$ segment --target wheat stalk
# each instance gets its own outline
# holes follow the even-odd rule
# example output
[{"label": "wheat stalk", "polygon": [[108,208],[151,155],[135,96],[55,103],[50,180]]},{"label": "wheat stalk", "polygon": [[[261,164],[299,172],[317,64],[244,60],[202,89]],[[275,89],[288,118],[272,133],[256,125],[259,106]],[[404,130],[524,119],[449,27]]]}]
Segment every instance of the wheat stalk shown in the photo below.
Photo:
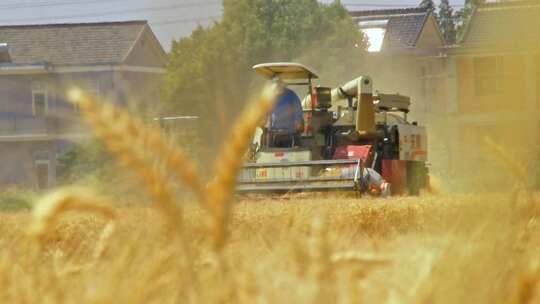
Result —
[{"label": "wheat stalk", "polygon": [[94,259],[96,260],[100,258],[104,255],[106,249],[106,245],[113,234],[115,230],[115,226],[113,222],[109,222],[105,227],[100,234],[98,242],[94,249],[93,254]]},{"label": "wheat stalk", "polygon": [[377,255],[371,254],[367,254],[362,252],[356,251],[346,251],[342,252],[338,252],[331,255],[330,259],[333,264],[345,264],[352,263],[350,264],[371,265],[383,265],[391,263],[391,259],[387,257],[382,257]]},{"label": "wheat stalk", "polygon": [[258,101],[251,104],[243,113],[238,121],[234,126],[219,155],[215,167],[215,178],[209,183],[205,192],[194,168],[179,149],[173,146],[157,131],[147,127],[140,121],[119,110],[111,104],[100,104],[79,90],[70,91],[70,99],[78,104],[82,110],[88,123],[92,126],[94,132],[117,157],[119,162],[136,173],[139,178],[147,185],[158,206],[169,220],[172,225],[177,225],[181,220],[181,210],[175,203],[173,190],[168,184],[166,176],[157,170],[143,152],[147,145],[156,149],[155,155],[169,155],[165,160],[167,165],[174,168],[175,175],[197,194],[202,205],[209,209],[213,219],[212,228],[216,248],[222,248],[226,237],[226,227],[230,211],[230,206],[237,175],[242,163],[242,158],[248,147],[253,133],[272,108],[278,92],[276,85],[272,84],[265,88]]},{"label": "wheat stalk", "polygon": [[102,140],[110,151],[116,155],[118,162],[128,169],[136,173],[135,175],[147,186],[158,207],[167,218],[172,227],[179,227],[181,223],[181,208],[176,204],[174,191],[165,175],[154,166],[152,159],[143,153],[151,146],[157,156],[166,155],[165,163],[167,167],[173,168],[172,172],[198,195],[202,196],[203,188],[193,165],[187,160],[182,152],[167,141],[159,131],[147,127],[139,120],[109,104],[99,104],[93,99],[78,91],[73,91],[70,95],[73,102],[79,103],[87,121],[93,129],[96,136]]},{"label": "wheat stalk", "polygon": [[526,274],[520,281],[517,290],[517,298],[515,302],[519,304],[526,304],[533,303],[534,299],[537,298],[536,294],[540,294],[540,271],[536,271],[536,273]]},{"label": "wheat stalk", "polygon": [[511,193],[511,204],[513,207],[517,206],[520,192],[524,193],[528,207],[524,209],[526,213],[535,214],[538,212],[538,207],[529,188],[530,183],[528,171],[524,165],[510,156],[502,147],[489,138],[484,138],[484,142],[501,162],[511,173],[515,182],[514,186]]},{"label": "wheat stalk", "polygon": [[[69,188],[53,192],[38,201],[32,212],[32,221],[27,233],[39,241],[42,242],[46,236],[53,228],[61,215],[70,211],[75,211],[83,213],[97,214],[111,221],[112,228],[107,229],[114,231],[114,221],[116,218],[116,214],[112,208],[102,204],[100,199],[86,190],[77,188]],[[104,248],[106,245],[100,245]]]},{"label": "wheat stalk", "polygon": [[246,153],[251,139],[255,130],[272,109],[278,91],[275,85],[271,84],[265,88],[258,101],[250,104],[233,127],[229,137],[227,139],[217,159],[215,167],[215,177],[207,186],[207,195],[205,199],[205,204],[210,208],[213,218],[213,222],[212,233],[214,237],[215,247],[218,249],[222,247],[226,238],[227,224],[230,212],[230,205],[236,181],[237,176],[242,164],[242,156]]},{"label": "wheat stalk", "polygon": [[[199,179],[196,168],[187,158],[183,152],[175,146],[158,130],[150,128],[138,119],[126,113],[121,112],[111,104],[101,105],[91,98],[78,90],[70,91],[71,100],[75,103],[80,104],[83,109],[86,109],[85,115],[93,115],[99,111],[103,114],[107,112],[113,112],[112,118],[118,117],[126,122],[125,129],[120,128],[119,135],[125,135],[126,131],[135,138],[126,138],[126,140],[131,140],[142,139],[144,146],[138,148],[146,149],[150,147],[155,151],[155,155],[160,156],[166,156],[165,161],[165,166],[171,169],[171,172],[194,192],[200,197],[204,191],[203,183]],[[103,124],[107,124],[107,121],[99,121]],[[100,125],[92,125],[95,127],[100,127]],[[93,117],[94,120],[100,117]]]},{"label": "wheat stalk", "polygon": [[523,187],[528,187],[529,179],[527,171],[525,167],[520,163],[512,158],[501,146],[497,144],[489,137],[485,137],[484,142],[501,162],[507,167],[512,174],[515,179],[520,182]]}]

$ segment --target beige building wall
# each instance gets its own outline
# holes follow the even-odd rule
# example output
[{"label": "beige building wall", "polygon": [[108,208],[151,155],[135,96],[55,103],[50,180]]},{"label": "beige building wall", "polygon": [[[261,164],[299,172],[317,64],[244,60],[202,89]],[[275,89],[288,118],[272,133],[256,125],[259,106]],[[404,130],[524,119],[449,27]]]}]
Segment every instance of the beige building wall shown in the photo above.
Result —
[{"label": "beige building wall", "polygon": [[[486,138],[490,139],[502,148],[507,156],[518,161],[528,168],[535,167],[539,164],[540,156],[540,97],[537,92],[540,81],[540,62],[536,53],[478,53],[472,54],[449,55],[446,66],[447,72],[447,110],[439,128],[445,142],[440,147],[446,146],[448,153],[447,159],[439,159],[440,172],[450,188],[469,190],[496,190],[512,181],[506,165],[486,143]],[[535,183],[536,175],[531,173],[531,183]]]}]

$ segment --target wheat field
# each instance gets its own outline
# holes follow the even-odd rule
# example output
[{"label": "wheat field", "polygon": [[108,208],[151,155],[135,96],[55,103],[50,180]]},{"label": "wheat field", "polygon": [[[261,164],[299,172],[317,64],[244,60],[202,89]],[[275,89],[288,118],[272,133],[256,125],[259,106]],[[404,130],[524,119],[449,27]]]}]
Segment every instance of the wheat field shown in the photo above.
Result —
[{"label": "wheat field", "polygon": [[[34,221],[30,212],[1,215],[0,301],[7,303],[289,303],[539,303],[540,245],[539,223],[528,210],[510,206],[508,195],[495,195],[376,199],[293,198],[281,201],[241,201],[235,206],[230,225],[230,236],[225,246],[217,253],[205,228],[206,212],[198,206],[186,207],[183,236],[175,238],[163,232],[167,223],[156,208],[146,207],[113,209],[116,215],[114,232],[104,240],[103,233],[111,219],[98,215],[71,212],[62,217],[40,243],[27,236],[27,227]],[[96,247],[104,247],[99,255],[95,255]]]},{"label": "wheat field", "polygon": [[[120,168],[131,174],[148,196],[149,203],[120,208],[111,198],[95,193],[90,189],[72,187],[57,189],[39,198],[31,210],[0,214],[0,302],[5,303],[540,303],[540,226],[538,197],[527,190],[524,169],[492,143],[495,154],[500,154],[501,164],[513,169],[515,188],[508,193],[468,195],[428,195],[387,199],[353,198],[338,194],[289,195],[281,197],[250,199],[233,196],[234,181],[253,130],[271,107],[273,89],[269,89],[241,115],[217,158],[214,173],[209,181],[204,181],[180,149],[159,132],[112,105],[99,103],[77,92],[73,94],[95,134],[117,158]],[[178,191],[189,191],[194,194],[189,201],[179,202]]]}]

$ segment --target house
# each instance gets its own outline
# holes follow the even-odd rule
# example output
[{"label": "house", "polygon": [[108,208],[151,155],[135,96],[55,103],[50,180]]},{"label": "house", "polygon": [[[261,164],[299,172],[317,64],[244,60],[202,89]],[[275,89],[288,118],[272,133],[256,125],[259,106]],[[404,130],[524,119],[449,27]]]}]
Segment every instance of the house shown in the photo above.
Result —
[{"label": "house", "polygon": [[383,52],[395,54],[410,54],[415,56],[422,55],[436,55],[444,45],[443,39],[441,34],[435,17],[432,11],[428,9],[417,7],[419,8],[392,9],[353,11],[349,12],[352,18],[358,25],[360,29],[368,38],[370,45],[368,49],[369,52]]},{"label": "house", "polygon": [[[362,11],[350,11],[351,16],[370,43],[363,70],[357,73],[372,76],[374,83],[374,88],[383,92],[397,92],[411,97],[412,104],[409,118],[427,127],[429,158],[434,164],[447,163],[445,156],[446,152],[445,141],[438,133],[445,127],[439,122],[439,117],[446,113],[447,82],[446,63],[447,59],[445,54],[446,46],[435,17],[432,11],[424,8],[405,8]],[[434,171],[440,170],[435,166]]]},{"label": "house", "polygon": [[434,100],[437,96],[435,92],[439,86],[439,82],[444,82],[441,78],[437,79],[445,65],[441,55],[445,45],[435,17],[432,11],[424,8],[406,8],[404,9],[387,9],[349,12],[352,17],[369,42],[368,50],[369,54],[365,60],[364,69],[358,73],[370,75],[374,80],[374,85],[377,90],[388,92],[397,92],[410,96],[413,102],[411,117],[423,124],[427,123],[429,113],[433,112],[433,106],[440,104]]},{"label": "house", "polygon": [[463,37],[458,46],[447,48],[447,75],[448,83],[447,98],[448,108],[445,116],[440,119],[446,130],[447,148],[449,157],[447,165],[453,175],[469,175],[468,185],[478,187],[477,182],[487,187],[503,178],[495,174],[479,179],[479,172],[491,172],[502,168],[483,143],[487,136],[505,148],[507,153],[517,159],[526,160],[528,166],[539,165],[540,156],[540,86],[540,1],[502,1],[484,4],[474,10]]},{"label": "house", "polygon": [[67,91],[73,87],[78,87],[102,101],[109,101],[128,107],[152,107],[159,100],[158,86],[164,70],[166,54],[146,21],[119,22],[0,26],[0,158],[2,166],[0,173],[0,185],[24,185],[42,188],[54,185],[56,178],[56,158],[72,141],[88,136],[88,131],[82,123],[77,107],[66,101]]},{"label": "house", "polygon": [[[444,44],[433,13],[419,8],[349,12],[370,42],[368,61],[364,73],[373,76],[375,88],[387,91],[396,91],[411,96],[413,104],[411,117],[427,127],[430,170],[443,177],[452,189],[494,189],[504,177],[504,168],[498,164],[493,152],[486,148],[485,139],[490,138],[503,147],[510,157],[527,161],[526,165],[535,166],[540,164],[540,73],[540,0],[509,0],[505,1],[490,1],[475,8],[465,28],[465,32],[457,45],[448,46]],[[531,174],[531,180],[540,178]]]}]

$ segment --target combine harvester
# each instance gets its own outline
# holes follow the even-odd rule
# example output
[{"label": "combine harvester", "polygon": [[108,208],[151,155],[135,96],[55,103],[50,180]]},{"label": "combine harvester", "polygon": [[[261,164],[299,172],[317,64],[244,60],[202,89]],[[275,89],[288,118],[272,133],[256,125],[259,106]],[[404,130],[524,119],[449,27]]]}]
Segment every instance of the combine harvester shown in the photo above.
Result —
[{"label": "combine harvester", "polygon": [[270,81],[278,79],[289,86],[306,87],[307,95],[303,100],[303,107],[305,127],[300,143],[294,143],[288,148],[272,148],[272,135],[267,128],[260,128],[255,136],[248,162],[243,168],[238,181],[238,193],[277,193],[301,191],[354,191],[361,194],[369,190],[365,180],[364,169],[371,168],[378,172],[391,186],[392,195],[416,195],[429,184],[427,162],[427,140],[425,128],[407,121],[411,98],[397,94],[373,94],[373,80],[367,76],[360,77],[334,89],[314,85],[313,80],[318,78],[317,74],[306,66],[295,63],[268,63],[254,66],[253,69]]}]

